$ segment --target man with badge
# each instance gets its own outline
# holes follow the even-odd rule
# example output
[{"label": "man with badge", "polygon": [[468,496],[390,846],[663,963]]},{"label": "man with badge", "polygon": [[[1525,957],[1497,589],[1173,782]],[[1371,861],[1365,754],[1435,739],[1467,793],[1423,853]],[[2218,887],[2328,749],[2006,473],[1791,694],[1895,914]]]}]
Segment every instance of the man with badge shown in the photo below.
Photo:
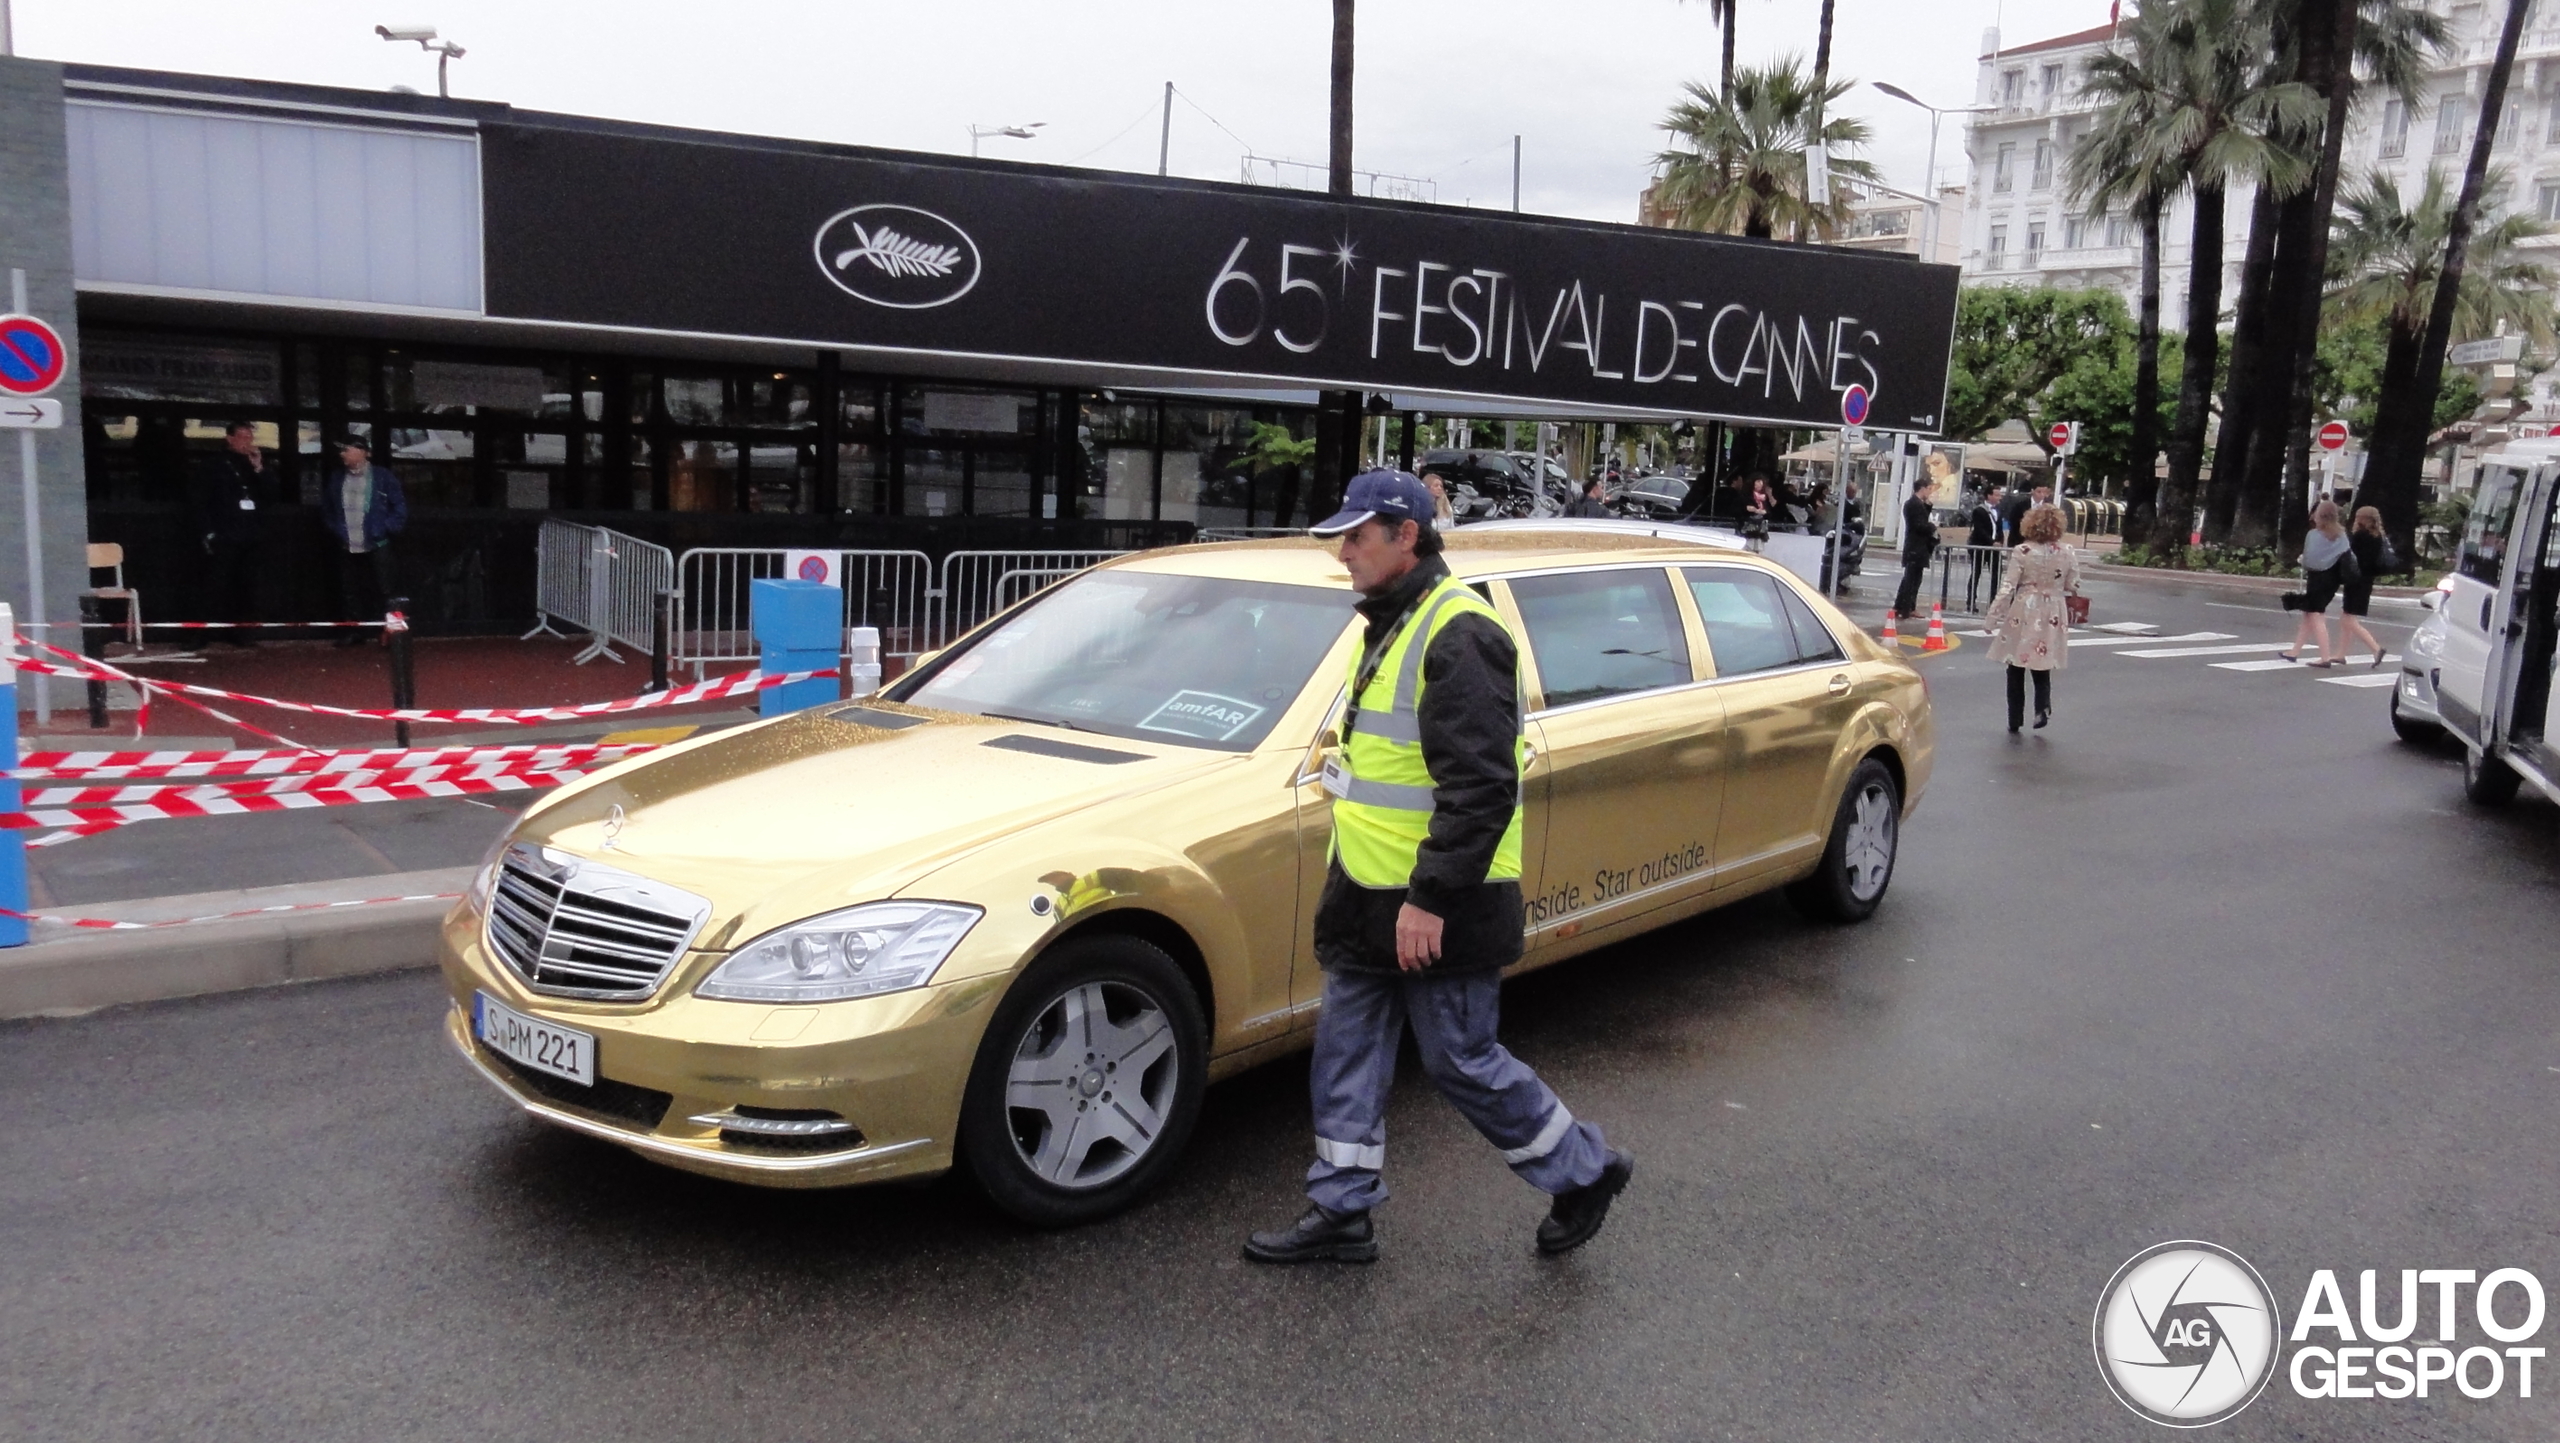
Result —
[{"label": "man with badge", "polygon": [[1351,665],[1339,750],[1324,768],[1335,833],[1313,940],[1326,978],[1311,1067],[1316,1159],[1306,1177],[1310,1208],[1288,1229],[1253,1233],[1243,1252],[1253,1262],[1374,1261],[1378,1251],[1370,1213],[1384,1199],[1385,1117],[1400,1037],[1409,1026],[1432,1083],[1498,1149],[1516,1174],[1554,1199],[1534,1238],[1540,1253],[1565,1253],[1592,1238],[1634,1166],[1497,1041],[1501,968],[1523,955],[1522,782],[1525,763],[1516,641],[1497,611],[1448,570],[1428,488],[1408,473],[1377,469],[1352,479],[1341,511],[1310,530],[1337,542],[1366,626]]}]

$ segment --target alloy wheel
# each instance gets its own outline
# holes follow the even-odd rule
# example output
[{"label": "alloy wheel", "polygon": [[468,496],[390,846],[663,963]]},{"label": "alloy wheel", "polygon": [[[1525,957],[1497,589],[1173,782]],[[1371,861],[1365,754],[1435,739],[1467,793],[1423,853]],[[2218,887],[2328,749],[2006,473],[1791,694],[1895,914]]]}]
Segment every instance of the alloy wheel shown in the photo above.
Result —
[{"label": "alloy wheel", "polygon": [[1160,1002],[1138,987],[1118,981],[1091,981],[1072,986],[1041,1009],[1024,1030],[1007,1073],[1006,1115],[1013,1144],[1024,1166],[1051,1185],[1069,1190],[1102,1187],[1129,1172],[1157,1145],[1177,1095],[1180,1065],[1173,1022]]},{"label": "alloy wheel", "polygon": [[1881,894],[1889,878],[1894,859],[1897,820],[1891,791],[1880,782],[1870,782],[1858,795],[1843,846],[1842,858],[1850,894],[1859,902],[1871,901]]}]

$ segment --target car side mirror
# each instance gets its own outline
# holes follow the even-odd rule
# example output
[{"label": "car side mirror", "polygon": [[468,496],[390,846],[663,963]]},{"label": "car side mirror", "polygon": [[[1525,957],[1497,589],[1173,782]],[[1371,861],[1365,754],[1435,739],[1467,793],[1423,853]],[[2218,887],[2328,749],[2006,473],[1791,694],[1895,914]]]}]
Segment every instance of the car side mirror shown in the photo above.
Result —
[{"label": "car side mirror", "polygon": [[2420,597],[2420,604],[2423,609],[2435,610],[2440,593],[2431,590]]}]

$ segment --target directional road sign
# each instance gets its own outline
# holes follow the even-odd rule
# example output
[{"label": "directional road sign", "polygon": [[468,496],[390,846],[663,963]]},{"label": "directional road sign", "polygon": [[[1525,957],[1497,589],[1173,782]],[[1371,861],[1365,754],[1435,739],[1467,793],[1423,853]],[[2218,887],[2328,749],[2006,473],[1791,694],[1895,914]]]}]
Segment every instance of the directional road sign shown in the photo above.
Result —
[{"label": "directional road sign", "polygon": [[64,413],[60,402],[52,399],[0,399],[0,429],[58,429],[62,426]]},{"label": "directional road sign", "polygon": [[0,315],[0,396],[37,396],[53,388],[63,377],[68,351],[59,333],[42,320],[23,314]]},{"label": "directional road sign", "polygon": [[2342,450],[2349,444],[2351,433],[2349,426],[2342,420],[2332,420],[2321,427],[2316,434],[2318,445],[2324,450],[2333,452]]}]

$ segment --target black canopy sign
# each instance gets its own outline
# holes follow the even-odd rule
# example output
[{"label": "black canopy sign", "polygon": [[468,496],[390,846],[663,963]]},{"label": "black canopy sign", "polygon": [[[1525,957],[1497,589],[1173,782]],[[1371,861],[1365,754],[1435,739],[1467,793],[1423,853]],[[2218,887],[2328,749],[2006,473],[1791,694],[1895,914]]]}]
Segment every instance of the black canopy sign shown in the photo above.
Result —
[{"label": "black canopy sign", "polygon": [[1839,424],[1841,394],[1856,384],[1871,392],[1870,426],[1928,433],[1939,429],[1957,290],[1956,270],[1898,256],[1260,189],[779,145],[750,147],[614,129],[506,123],[483,129],[489,312],[496,316],[718,336],[756,337],[930,357],[1147,371],[1165,385],[1234,384],[1414,391],[1823,426]]}]

